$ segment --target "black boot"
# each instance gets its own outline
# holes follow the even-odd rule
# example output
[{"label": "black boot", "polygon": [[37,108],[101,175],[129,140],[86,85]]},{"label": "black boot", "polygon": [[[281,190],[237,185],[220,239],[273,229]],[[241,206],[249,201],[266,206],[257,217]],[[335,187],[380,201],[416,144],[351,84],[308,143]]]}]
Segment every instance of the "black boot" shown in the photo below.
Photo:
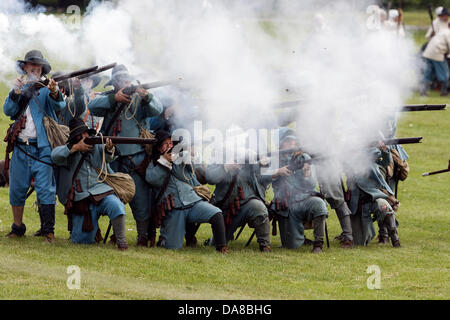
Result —
[{"label": "black boot", "polygon": [[54,233],[55,217],[55,205],[53,204],[40,204],[42,216],[43,221],[42,228],[41,228],[43,236],[47,237],[46,238],[45,240],[50,243],[54,243],[55,241]]},{"label": "black boot", "polygon": [[24,223],[21,224],[21,226],[18,226],[13,223],[11,227],[11,231],[4,237],[15,238],[24,236],[26,231],[26,227]]},{"label": "black boot", "polygon": [[36,232],[32,235],[37,237],[44,236],[43,231],[42,233],[43,221],[43,216],[41,211],[42,211],[41,207],[42,206],[38,205],[38,211],[40,219],[40,229],[36,231]]},{"label": "black boot", "polygon": [[441,83],[441,89],[440,96],[448,96],[448,91],[447,86],[443,83]]},{"label": "black boot", "polygon": [[387,228],[388,234],[391,240],[393,247],[397,248],[401,246],[398,234],[397,226],[397,222],[393,213],[385,217],[384,222]]},{"label": "black boot", "polygon": [[197,245],[197,239],[195,235],[200,225],[201,224],[193,223],[187,223],[186,226],[186,231],[185,235],[186,245],[188,247],[195,248]]},{"label": "black boot", "polygon": [[311,252],[314,253],[321,253],[322,251],[323,245],[323,241],[314,241],[313,244],[313,248]]},{"label": "black boot", "polygon": [[381,245],[388,244],[389,242],[389,238],[387,226],[386,225],[384,220],[383,223],[379,224],[379,228],[378,243]]},{"label": "black boot", "polygon": [[353,239],[351,222],[350,217],[351,212],[350,211],[348,207],[346,202],[344,202],[337,208],[335,210],[339,220],[342,231],[342,233],[340,239],[339,239],[341,243],[341,248],[348,249],[354,248],[353,247]]}]

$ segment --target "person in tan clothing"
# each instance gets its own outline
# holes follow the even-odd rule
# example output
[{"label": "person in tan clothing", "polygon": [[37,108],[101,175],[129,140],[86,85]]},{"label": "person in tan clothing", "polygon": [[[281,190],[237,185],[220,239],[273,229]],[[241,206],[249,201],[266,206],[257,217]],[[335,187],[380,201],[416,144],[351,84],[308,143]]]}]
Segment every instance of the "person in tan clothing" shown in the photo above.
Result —
[{"label": "person in tan clothing", "polygon": [[447,96],[448,94],[447,90],[449,77],[449,68],[446,60],[446,56],[450,51],[450,30],[448,26],[446,30],[442,30],[434,36],[431,39],[422,55],[426,63],[424,75],[424,79],[422,84],[421,91],[422,96],[426,95],[430,85],[435,76],[441,84],[441,96]]}]

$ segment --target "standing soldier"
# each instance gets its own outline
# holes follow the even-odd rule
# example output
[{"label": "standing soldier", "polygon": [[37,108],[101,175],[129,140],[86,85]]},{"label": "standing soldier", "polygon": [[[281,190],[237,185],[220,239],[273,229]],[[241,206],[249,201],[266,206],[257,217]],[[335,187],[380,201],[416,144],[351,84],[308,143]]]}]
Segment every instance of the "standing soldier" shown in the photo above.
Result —
[{"label": "standing soldier", "polygon": [[280,156],[280,164],[281,168],[276,172],[273,183],[274,195],[274,199],[272,203],[272,208],[278,215],[277,219],[279,223],[282,246],[288,248],[298,248],[304,244],[304,222],[312,222],[314,231],[313,253],[320,253],[323,247],[325,228],[325,221],[328,214],[325,201],[318,196],[320,194],[315,190],[317,183],[313,168],[308,162],[311,158],[308,154],[296,151],[297,145],[297,139],[293,134],[292,130],[282,130],[288,128],[281,128],[280,140],[280,151],[294,149],[293,151],[284,152]]},{"label": "standing soldier", "polygon": [[[106,92],[97,96],[91,100],[88,107],[92,115],[97,116],[104,117],[102,131],[104,135],[128,137],[139,137],[143,128],[143,121],[148,117],[159,115],[162,111],[162,105],[157,97],[143,88],[138,88],[135,94],[131,97],[123,93],[123,90],[131,85],[132,78],[129,74],[127,68],[123,65],[119,65],[113,68],[111,80],[106,85],[110,85],[114,86],[114,90]],[[148,233],[150,214],[150,187],[145,180],[145,170],[148,165],[150,159],[146,153],[143,145],[131,144],[123,144],[117,146],[119,154],[118,159],[111,164],[111,168],[116,172],[122,172],[130,174],[135,183],[136,189],[136,193],[130,204],[134,218],[136,222],[138,236],[137,241],[137,246],[148,246]]]},{"label": "standing soldier", "polygon": [[[22,222],[26,195],[33,178],[34,180],[34,187],[40,202],[42,218],[42,233],[50,244],[55,242],[54,233],[56,192],[55,178],[53,172],[53,164],[51,160],[51,148],[43,122],[43,117],[47,116],[57,120],[56,113],[66,105],[55,81],[51,79],[47,87],[43,87],[34,90],[33,84],[51,71],[51,66],[39,50],[31,50],[25,56],[25,60],[18,60],[18,67],[23,71],[24,75],[17,79],[4,104],[4,113],[15,121],[9,136],[9,143],[15,143],[10,168],[10,186],[9,195],[12,208],[14,221],[12,225],[12,230],[8,233],[7,237],[19,237],[24,235],[26,231],[26,225]],[[23,81],[26,75],[26,82]]]},{"label": "standing soldier", "polygon": [[[83,96],[85,105],[87,106],[91,100],[95,98],[98,93],[93,91],[94,88],[98,86],[101,81],[101,77],[97,75],[93,75],[86,78],[81,79],[81,86],[83,90]],[[103,118],[93,115],[87,107],[84,113],[80,116],[89,128],[99,131],[102,124]]]}]

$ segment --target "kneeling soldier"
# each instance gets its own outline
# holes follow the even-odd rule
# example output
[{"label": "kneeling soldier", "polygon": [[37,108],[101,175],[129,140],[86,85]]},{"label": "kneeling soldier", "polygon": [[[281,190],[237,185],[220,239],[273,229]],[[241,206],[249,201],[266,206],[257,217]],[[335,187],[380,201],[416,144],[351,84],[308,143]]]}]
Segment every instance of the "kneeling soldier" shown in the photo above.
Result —
[{"label": "kneeling soldier", "polygon": [[[312,222],[314,230],[314,239],[312,253],[321,253],[323,245],[325,226],[325,221],[328,214],[325,201],[317,195],[320,195],[315,189],[317,183],[312,166],[307,162],[312,158],[306,153],[292,151],[280,154],[280,166],[283,166],[275,173],[273,185],[274,197],[272,204],[272,208],[278,215],[277,219],[279,223],[282,246],[288,248],[298,248],[304,244],[304,222]],[[287,135],[281,138],[280,145],[280,150],[287,150],[297,148],[296,137],[292,135]]]},{"label": "kneeling soldier", "polygon": [[[381,230],[386,229],[387,234],[391,239],[393,247],[400,247],[400,241],[397,228],[398,224],[394,211],[398,208],[399,203],[390,187],[386,181],[386,167],[392,163],[392,156],[389,149],[381,142],[378,148],[372,148],[370,151],[374,160],[371,166],[364,175],[360,175],[349,176],[348,185],[350,190],[351,196],[349,207],[352,212],[352,227],[356,245],[367,245],[375,237],[376,233],[373,225],[373,221],[377,220]],[[374,218],[370,217],[373,213]]]},{"label": "kneeling soldier", "polygon": [[[89,244],[94,243],[98,232],[98,220],[101,215],[108,215],[112,225],[116,242],[120,251],[128,249],[125,233],[125,206],[114,193],[113,189],[105,183],[98,182],[98,173],[95,168],[102,168],[102,157],[104,151],[106,161],[111,163],[114,159],[115,148],[110,139],[106,139],[106,145],[86,145],[83,140],[96,132],[92,129],[89,129],[81,119],[75,118],[70,121],[70,133],[67,144],[55,148],[52,152],[51,157],[55,164],[69,168],[70,175],[66,178],[72,181],[71,188],[66,199],[59,199],[65,205],[72,242]],[[112,172],[108,166],[108,172]]]},{"label": "kneeling soldier", "polygon": [[[256,164],[213,164],[207,166],[205,174],[206,181],[210,184],[216,184],[216,188],[214,194],[215,204],[223,210],[226,227],[226,238],[227,242],[233,239],[233,235],[238,228],[248,223],[249,227],[254,228],[257,241],[262,252],[270,252],[270,226],[267,208],[265,202],[265,192],[268,185],[272,180],[272,176],[263,176],[258,172],[261,168],[261,163]],[[212,238],[216,241],[215,237]]]},{"label": "kneeling soldier", "polygon": [[[210,223],[212,228],[213,235],[216,242],[216,250],[226,254],[228,250],[225,239],[225,229],[222,214],[220,209],[212,205],[199,195],[198,187],[201,186],[196,177],[193,165],[181,161],[177,161],[177,156],[171,153],[173,146],[170,134],[164,131],[158,131],[156,135],[157,142],[153,150],[157,150],[153,156],[153,160],[149,165],[146,172],[146,180],[155,190],[156,196],[155,205],[157,209],[153,214],[153,218],[157,220],[156,226],[162,223],[160,231],[160,238],[157,245],[170,249],[178,249],[182,247],[184,238],[186,233],[186,225],[191,225],[195,223]],[[189,236],[194,236],[195,233]]]}]

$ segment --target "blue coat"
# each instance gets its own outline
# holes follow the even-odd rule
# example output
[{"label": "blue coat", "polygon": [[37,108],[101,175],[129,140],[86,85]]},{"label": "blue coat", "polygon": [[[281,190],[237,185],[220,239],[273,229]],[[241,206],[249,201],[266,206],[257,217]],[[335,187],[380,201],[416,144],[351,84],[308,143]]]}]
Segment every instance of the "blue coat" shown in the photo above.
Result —
[{"label": "blue coat", "polygon": [[[138,123],[142,126],[144,126],[144,121],[147,117],[151,117],[159,115],[163,109],[162,105],[158,98],[149,93],[147,99],[148,100],[143,100],[138,94],[135,101],[127,112],[127,107],[125,107],[117,119],[121,119],[121,130],[116,136],[129,137],[139,137],[140,133],[140,129]],[[91,113],[96,116],[104,117],[104,121],[102,127],[102,131],[104,135],[112,135],[112,132],[105,133],[104,131],[109,125],[119,105],[114,99],[115,93],[110,91],[96,96],[93,100],[90,101],[88,107]],[[135,154],[144,151],[144,146],[135,144],[124,144],[116,146],[122,156]],[[114,123],[111,127],[111,131],[114,129]],[[132,116],[134,113],[134,119]]]},{"label": "blue coat", "polygon": [[[31,112],[36,129],[38,148],[50,146],[44,125],[43,124],[43,117],[48,116],[57,121],[56,113],[65,107],[65,102],[60,92],[59,92],[56,100],[51,97],[49,89],[45,87],[38,90],[34,97],[29,102],[30,112]],[[3,108],[5,115],[9,116],[11,120],[17,120],[15,116],[19,109],[19,95],[15,95],[13,90],[11,91],[5,101]],[[29,85],[25,85],[22,90],[26,90]]]},{"label": "blue coat", "polygon": [[[305,178],[303,170],[296,170],[291,175],[284,177],[279,177],[273,181],[274,201],[278,200],[282,201],[286,199],[288,208],[294,208],[296,204],[308,198],[317,193],[316,187],[317,183],[317,179],[315,173],[314,166],[311,166],[311,175],[309,178]],[[293,154],[284,154],[280,159],[280,167],[283,167],[289,164],[289,161]],[[288,216],[288,210],[276,210],[276,204],[274,203],[272,207],[278,213],[283,216]],[[304,157],[305,160],[309,160],[312,158],[307,154],[305,153],[300,157]],[[279,204],[282,208],[282,203]]]},{"label": "blue coat", "polygon": [[[262,176],[259,172],[260,168],[260,164],[244,164],[238,172],[237,180],[229,199],[225,202],[232,201],[236,198],[240,198],[240,204],[243,205],[251,199],[257,198],[265,202],[265,194],[267,187],[272,181],[272,176]],[[214,193],[214,198],[216,203],[220,203],[224,198],[233,179],[233,175],[225,170],[224,164],[216,164],[212,165],[208,165],[205,174],[206,181],[210,184],[215,184],[216,186]],[[242,189],[244,197],[239,197],[239,189]]]},{"label": "blue coat", "polygon": [[380,190],[382,189],[386,190],[389,194],[394,195],[394,193],[386,181],[380,169],[389,166],[392,162],[392,156],[389,150],[383,151],[377,148],[372,148],[370,151],[374,161],[366,174],[350,178],[348,182],[348,186],[350,190],[351,196],[349,207],[352,213],[356,213],[358,206],[358,202],[361,190],[368,194],[373,202],[378,198],[386,199],[387,195]]},{"label": "blue coat", "polygon": [[[89,151],[76,177],[81,187],[81,191],[76,189],[76,183],[74,183],[75,191],[75,197],[74,201],[78,201],[88,197],[91,195],[98,195],[113,190],[109,185],[97,181],[98,173],[95,168],[101,169],[102,163],[102,159],[103,145],[94,145],[93,149]],[[64,181],[69,182],[64,186],[58,185],[58,197],[61,203],[65,204],[67,199],[66,198],[70,188],[73,174],[82,156],[81,152],[76,152],[71,154],[67,146],[63,145],[55,148],[52,152],[51,157],[54,163],[59,166],[66,167]],[[106,152],[105,155],[106,162],[112,162],[116,157]],[[113,171],[108,167],[108,173],[113,173]]]},{"label": "blue coat", "polygon": [[174,196],[175,209],[182,209],[188,207],[194,203],[203,199],[194,191],[193,186],[201,186],[195,175],[192,165],[183,163],[179,164],[172,163],[171,169],[159,162],[155,165],[152,161],[149,165],[146,171],[146,180],[155,190],[156,195],[159,194],[162,187],[168,175],[170,175],[170,179],[167,187],[161,198],[162,200],[171,194]]}]

